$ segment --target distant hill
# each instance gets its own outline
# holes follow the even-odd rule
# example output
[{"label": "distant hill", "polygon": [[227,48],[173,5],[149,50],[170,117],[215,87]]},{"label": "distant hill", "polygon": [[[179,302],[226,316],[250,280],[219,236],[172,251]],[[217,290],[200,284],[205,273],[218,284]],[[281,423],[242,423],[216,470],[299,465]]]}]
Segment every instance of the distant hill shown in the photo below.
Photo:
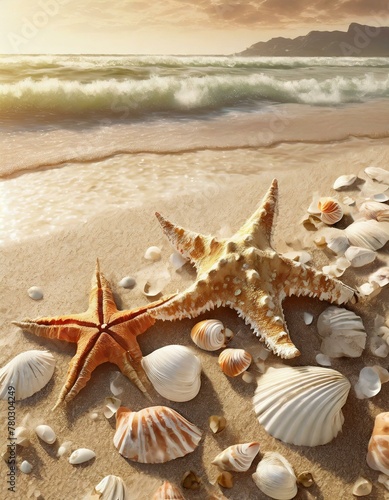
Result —
[{"label": "distant hill", "polygon": [[298,37],[293,39],[281,37],[273,38],[266,42],[259,42],[253,45],[242,52],[235,54],[241,56],[312,56],[316,57],[325,56],[384,57],[389,57],[389,27],[374,27],[355,23],[351,23],[347,31],[311,31],[307,35]]}]

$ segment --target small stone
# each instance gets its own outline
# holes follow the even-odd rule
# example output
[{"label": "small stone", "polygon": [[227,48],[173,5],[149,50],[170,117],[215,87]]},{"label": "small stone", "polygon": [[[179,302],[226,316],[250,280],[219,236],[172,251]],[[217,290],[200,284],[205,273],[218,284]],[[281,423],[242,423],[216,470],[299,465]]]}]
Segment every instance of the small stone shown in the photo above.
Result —
[{"label": "small stone", "polygon": [[254,376],[250,373],[246,371],[246,372],[243,373],[242,378],[243,381],[249,384],[250,382],[251,384],[254,380]]},{"label": "small stone", "polygon": [[306,325],[310,325],[312,323],[313,319],[314,318],[312,314],[308,312],[304,312],[304,322]]},{"label": "small stone", "polygon": [[372,483],[366,479],[362,477],[359,477],[354,484],[353,487],[352,491],[353,495],[360,497],[369,495],[371,493],[372,489]]},{"label": "small stone", "polygon": [[320,353],[316,355],[316,359],[315,357],[317,363],[322,366],[331,366],[331,359],[327,355]]},{"label": "small stone", "polygon": [[128,276],[126,276],[119,281],[119,286],[123,287],[121,288],[131,289],[135,286],[136,282],[135,278]]},{"label": "small stone", "polygon": [[33,286],[28,289],[28,296],[34,300],[39,300],[43,299],[43,292],[41,288],[36,286]]},{"label": "small stone", "polygon": [[22,472],[26,474],[30,474],[32,470],[32,465],[26,460],[21,463],[20,468],[21,472]]}]

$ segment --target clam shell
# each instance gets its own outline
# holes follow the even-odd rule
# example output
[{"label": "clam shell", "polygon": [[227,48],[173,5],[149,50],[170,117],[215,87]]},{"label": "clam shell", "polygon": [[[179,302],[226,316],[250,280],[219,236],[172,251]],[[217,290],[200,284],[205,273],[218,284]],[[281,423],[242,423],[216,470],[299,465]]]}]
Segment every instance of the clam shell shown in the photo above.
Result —
[{"label": "clam shell", "polygon": [[354,246],[350,246],[345,252],[345,256],[350,262],[352,267],[361,267],[373,262],[378,254],[374,251],[366,248],[362,248]]},{"label": "clam shell", "polygon": [[348,357],[359,357],[365,348],[367,335],[364,328],[361,318],[351,311],[334,306],[330,306],[324,311],[320,315],[318,319],[317,326],[319,335],[323,338],[321,346],[322,353],[334,358],[345,356]]},{"label": "clam shell", "polygon": [[16,400],[22,400],[34,394],[42,389],[50,380],[54,372],[55,360],[52,354],[47,351],[31,350],[19,354],[6,364],[0,371],[0,399],[8,399],[8,387],[15,387],[15,396]]},{"label": "clam shell", "polygon": [[259,422],[270,435],[287,443],[304,446],[315,446],[328,443],[340,433],[344,420],[341,409],[347,398],[350,388],[350,383],[341,373],[328,368],[307,366],[298,367],[269,368],[266,373],[258,379],[258,385],[253,399],[254,407]]},{"label": "clam shell", "polygon": [[330,198],[320,198],[318,202],[318,206],[320,213],[320,218],[325,224],[332,225],[338,222],[342,219],[343,215],[343,211],[338,201],[334,199]]},{"label": "clam shell", "polygon": [[226,343],[225,329],[223,324],[221,321],[213,319],[208,319],[195,324],[191,331],[191,337],[194,343],[199,347],[204,350],[209,351],[215,351],[225,347]]},{"label": "clam shell", "polygon": [[164,481],[164,482],[161,486],[155,493],[152,498],[152,500],[185,500],[184,496],[181,493],[177,486],[167,481]]},{"label": "clam shell", "polygon": [[342,187],[347,187],[351,185],[356,181],[357,177],[356,175],[351,174],[349,175],[343,175],[337,178],[334,183],[333,185],[333,189],[338,190],[344,188]]},{"label": "clam shell", "polygon": [[258,454],[260,445],[257,441],[248,443],[233,445],[227,448],[217,455],[211,463],[217,466],[223,470],[241,472],[247,471],[250,467],[256,455]]},{"label": "clam shell", "polygon": [[389,239],[389,231],[385,225],[375,220],[362,220],[351,223],[345,230],[345,233],[350,242],[354,246],[366,248],[372,250],[377,250],[383,247]]},{"label": "clam shell", "polygon": [[69,463],[73,465],[76,465],[81,464],[90,460],[96,457],[96,455],[92,450],[85,448],[81,448],[76,450],[70,455],[69,459]]},{"label": "clam shell", "polygon": [[230,349],[226,349],[219,355],[218,362],[222,370],[226,375],[231,377],[235,377],[244,372],[250,365],[252,361],[252,356],[246,351],[242,349]]},{"label": "clam shell", "polygon": [[261,460],[258,464],[256,471],[252,476],[255,483],[260,490],[271,498],[279,500],[291,500],[297,493],[297,483],[295,474],[291,465],[282,455],[276,452],[266,452]]},{"label": "clam shell", "polygon": [[142,359],[142,366],[147,376],[157,392],[164,397],[172,401],[179,402],[189,401],[197,395],[200,389],[201,383],[201,362],[187,347],[179,345],[169,345],[156,350]]},{"label": "clam shell", "polygon": [[387,170],[377,167],[368,167],[365,169],[365,173],[372,179],[382,183],[389,184],[389,173]]},{"label": "clam shell", "polygon": [[377,470],[389,476],[389,412],[384,412],[377,415],[371,437],[368,446],[368,451],[366,461],[370,468]]},{"label": "clam shell", "polygon": [[122,479],[120,477],[113,475],[109,475],[104,477],[94,489],[94,493],[99,495],[99,500],[130,500],[130,496],[126,486]]},{"label": "clam shell", "polygon": [[137,412],[121,407],[117,412],[116,430],[113,441],[120,454],[131,460],[142,463],[163,463],[183,456],[194,451],[201,439],[201,432],[198,428],[172,409],[162,406],[156,406],[143,409]]},{"label": "clam shell", "polygon": [[50,426],[41,424],[43,425],[38,425],[35,429],[35,431],[39,438],[43,441],[48,444],[53,444],[56,440],[57,439],[56,435],[54,431]]}]

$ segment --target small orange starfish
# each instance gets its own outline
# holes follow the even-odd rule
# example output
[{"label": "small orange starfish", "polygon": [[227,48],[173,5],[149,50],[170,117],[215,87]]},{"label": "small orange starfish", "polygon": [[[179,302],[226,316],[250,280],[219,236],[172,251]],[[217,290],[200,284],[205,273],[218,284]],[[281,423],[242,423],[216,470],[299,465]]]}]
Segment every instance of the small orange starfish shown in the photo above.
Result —
[{"label": "small orange starfish", "polygon": [[116,306],[110,284],[101,272],[97,261],[95,273],[93,277],[88,310],[83,313],[65,316],[53,317],[46,317],[13,323],[26,331],[42,337],[63,340],[77,344],[77,351],[70,363],[66,382],[62,389],[54,409],[63,401],[73,399],[89,380],[94,369],[105,362],[110,362],[116,364],[124,375],[128,377],[144,394],[148,396],[144,383],[148,384],[141,366],[142,353],[136,338],[156,322],[149,314],[148,310],[164,303],[171,296],[132,310],[119,311]]}]

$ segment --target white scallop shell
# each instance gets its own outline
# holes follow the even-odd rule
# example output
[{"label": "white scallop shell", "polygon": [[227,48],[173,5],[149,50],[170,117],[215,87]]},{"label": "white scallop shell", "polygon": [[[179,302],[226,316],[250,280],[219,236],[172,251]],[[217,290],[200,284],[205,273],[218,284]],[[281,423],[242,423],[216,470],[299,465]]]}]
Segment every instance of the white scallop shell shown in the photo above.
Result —
[{"label": "white scallop shell", "polygon": [[131,460],[142,463],[163,463],[186,455],[194,451],[201,439],[201,431],[193,424],[188,421],[177,412],[167,407],[161,406],[154,406],[135,412],[123,407],[119,408],[117,416],[116,430],[113,441],[120,454]]},{"label": "white scallop shell", "polygon": [[269,368],[266,373],[258,379],[258,385],[253,399],[254,407],[259,422],[270,435],[287,443],[304,446],[315,446],[328,443],[340,433],[344,420],[341,409],[347,398],[350,388],[350,383],[343,375],[336,371],[328,368],[310,366],[297,367]]},{"label": "white scallop shell", "polygon": [[230,471],[243,472],[248,470],[259,451],[260,444],[257,441],[248,443],[233,445],[227,448],[217,455],[211,463],[217,466],[223,470]]},{"label": "white scallop shell", "polygon": [[225,329],[223,324],[221,321],[213,319],[208,319],[195,324],[191,331],[191,337],[193,341],[196,345],[202,349],[209,351],[215,351],[225,347],[226,343]]},{"label": "white scallop shell", "polygon": [[158,489],[155,493],[152,498],[152,500],[185,500],[185,499],[178,488],[173,484],[167,481],[164,481],[164,483]]},{"label": "white scallop shell", "polygon": [[26,398],[41,390],[50,380],[54,372],[55,360],[52,354],[48,351],[30,350],[17,355],[2,368],[0,370],[0,399],[7,399],[9,395],[8,393],[9,387],[15,388],[15,396],[16,400],[21,400]]},{"label": "white scallop shell", "polygon": [[377,470],[389,476],[389,412],[384,412],[377,415],[371,437],[368,446],[368,451],[366,461],[370,468]]},{"label": "white scallop shell", "polygon": [[365,173],[372,179],[382,183],[389,184],[389,171],[386,170],[378,167],[368,167],[365,169]]},{"label": "white scallop shell", "polygon": [[325,198],[320,198],[318,202],[318,206],[320,213],[320,218],[325,224],[332,225],[340,221],[343,216],[343,212],[342,208],[337,200],[327,197]]},{"label": "white scallop shell", "polygon": [[76,465],[81,464],[90,460],[96,457],[96,455],[92,450],[85,448],[81,448],[76,450],[70,455],[69,459],[69,463],[73,465]]},{"label": "white scallop shell", "polygon": [[142,359],[142,366],[147,376],[157,392],[162,396],[172,401],[179,402],[189,401],[197,395],[200,389],[201,383],[201,363],[197,356],[194,355],[189,348],[179,345],[169,345],[156,350]]},{"label": "white scallop shell", "polygon": [[372,250],[377,250],[383,247],[389,239],[389,231],[386,225],[375,220],[361,220],[352,223],[345,229],[345,233],[350,242],[354,246],[366,248]]},{"label": "white scallop shell", "polygon": [[56,435],[54,431],[50,426],[41,424],[43,425],[38,425],[35,429],[36,434],[37,434],[40,439],[48,444],[53,444],[56,440],[57,439]]},{"label": "white scallop shell", "polygon": [[321,352],[333,358],[342,357],[360,357],[365,347],[367,335],[360,317],[353,312],[346,309],[335,306],[330,306],[319,315],[317,326],[319,335],[323,338],[321,346]]},{"label": "white scallop shell", "polygon": [[333,185],[333,189],[338,190],[344,187],[350,186],[351,185],[356,181],[357,177],[356,175],[351,174],[349,175],[343,175],[337,178],[334,183]]},{"label": "white scallop shell", "polygon": [[297,483],[295,474],[291,465],[282,455],[276,452],[266,452],[261,460],[258,464],[256,471],[252,476],[255,483],[260,490],[271,498],[279,500],[291,500],[297,493]]},{"label": "white scallop shell", "polygon": [[350,262],[352,267],[361,267],[373,262],[377,256],[377,253],[374,251],[366,248],[362,248],[354,246],[350,246],[345,252],[345,256]]},{"label": "white scallop shell", "polygon": [[130,500],[130,496],[126,486],[122,479],[120,477],[113,475],[108,475],[102,479],[96,487],[95,486],[94,492],[100,495],[98,500]]},{"label": "white scallop shell", "polygon": [[242,349],[230,349],[226,349],[219,355],[218,362],[222,370],[226,375],[231,377],[235,377],[247,370],[250,365],[252,361],[252,356],[246,351]]}]

